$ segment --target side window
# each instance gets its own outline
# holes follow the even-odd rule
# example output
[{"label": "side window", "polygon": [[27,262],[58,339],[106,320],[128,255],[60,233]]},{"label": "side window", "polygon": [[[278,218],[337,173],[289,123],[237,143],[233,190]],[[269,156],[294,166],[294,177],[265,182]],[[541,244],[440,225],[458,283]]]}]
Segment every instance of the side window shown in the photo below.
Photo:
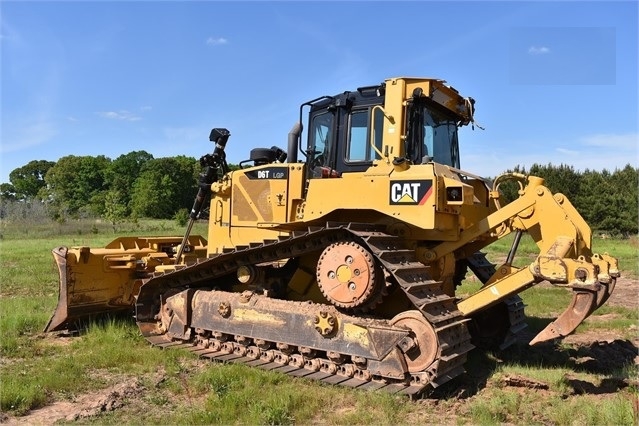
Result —
[{"label": "side window", "polygon": [[[353,111],[350,116],[350,123],[347,148],[345,161],[350,162],[369,162],[376,158],[380,157],[372,148],[369,141],[369,110]],[[383,115],[380,111],[376,111],[375,141],[376,146],[381,150],[381,139],[383,130]],[[377,119],[379,114],[382,119]]]},{"label": "side window", "polygon": [[427,162],[434,158],[435,153],[433,144],[434,138],[434,124],[429,114],[426,114],[426,117],[424,129],[424,141],[422,151],[422,163]]},{"label": "side window", "polygon": [[383,111],[378,108],[374,110],[374,114],[373,118],[374,122],[374,132],[375,130],[374,139],[375,146],[378,150],[376,151],[369,147],[372,152],[373,156],[371,158],[377,159],[381,159],[381,157],[377,151],[381,152],[382,150],[383,136],[383,132],[385,121],[385,117]]},{"label": "side window", "polygon": [[352,113],[350,119],[350,125],[349,138],[346,157],[346,160],[350,162],[368,161],[368,145],[367,141],[368,131],[368,123],[367,110],[362,111],[357,111]]},{"label": "side window", "polygon": [[333,113],[323,113],[313,117],[311,128],[310,137],[311,138],[310,145],[313,151],[313,160],[311,164],[318,166],[328,165],[330,158],[331,137],[333,124]]}]

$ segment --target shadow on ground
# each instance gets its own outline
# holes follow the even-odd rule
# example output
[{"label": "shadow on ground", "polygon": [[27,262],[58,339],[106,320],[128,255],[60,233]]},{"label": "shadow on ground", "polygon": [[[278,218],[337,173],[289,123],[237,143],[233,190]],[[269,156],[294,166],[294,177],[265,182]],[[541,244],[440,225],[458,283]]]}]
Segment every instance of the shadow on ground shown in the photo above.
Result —
[{"label": "shadow on ground", "polygon": [[[538,330],[543,329],[553,319],[539,318],[528,318],[529,328],[515,344],[501,351],[494,351],[478,348],[469,353],[466,368],[467,373],[452,380],[434,391],[429,397],[442,398],[452,397],[460,399],[471,397],[486,387],[489,380],[502,365],[542,368],[558,368],[570,370],[575,373],[584,373],[608,376],[596,384],[575,378],[569,373],[565,375],[564,382],[571,387],[573,394],[606,394],[613,393],[624,387],[638,385],[636,377],[630,376],[632,369],[627,368],[638,360],[639,348],[629,340],[616,339],[611,341],[597,340],[575,344],[568,344],[557,341],[545,342],[530,347],[528,343]],[[529,386],[534,387],[532,380]]]}]

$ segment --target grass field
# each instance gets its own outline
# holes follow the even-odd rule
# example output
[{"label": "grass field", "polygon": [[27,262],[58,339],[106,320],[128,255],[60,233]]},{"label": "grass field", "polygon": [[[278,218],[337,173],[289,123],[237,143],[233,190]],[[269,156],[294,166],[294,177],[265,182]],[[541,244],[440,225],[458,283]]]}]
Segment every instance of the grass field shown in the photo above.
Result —
[{"label": "grass field", "polygon": [[[49,251],[58,245],[102,246],[115,237],[108,224],[79,222],[63,224],[3,227],[0,248],[0,397],[1,421],[32,423],[163,424],[402,424],[428,423],[445,424],[636,424],[637,370],[632,353],[636,355],[639,315],[636,305],[609,302],[577,329],[574,340],[539,348],[520,343],[501,353],[471,351],[466,374],[451,381],[428,397],[414,402],[399,396],[334,387],[239,365],[212,364],[183,351],[150,348],[131,319],[114,318],[95,323],[79,337],[55,337],[41,333],[55,307],[58,293],[57,272]],[[570,296],[565,290],[539,286],[523,292],[530,332],[538,331],[567,306]],[[596,240],[594,250],[618,256],[623,274],[637,286],[638,245],[636,240]],[[143,222],[120,225],[116,235],[179,235],[184,231],[171,222]],[[529,263],[538,252],[531,241],[522,241],[516,262]],[[489,259],[500,261],[508,250],[509,240],[487,249]],[[67,416],[57,417],[47,407],[67,408]],[[469,278],[460,291],[471,292],[478,284]],[[204,224],[198,224],[193,232],[206,235]],[[105,398],[106,404],[94,406]]]}]

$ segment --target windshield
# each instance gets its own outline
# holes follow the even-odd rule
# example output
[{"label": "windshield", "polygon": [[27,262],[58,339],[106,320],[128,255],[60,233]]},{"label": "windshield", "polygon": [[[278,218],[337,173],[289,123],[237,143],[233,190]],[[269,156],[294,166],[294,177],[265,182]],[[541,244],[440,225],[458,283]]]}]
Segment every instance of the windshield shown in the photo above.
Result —
[{"label": "windshield", "polygon": [[457,129],[455,121],[451,120],[425,108],[424,111],[424,122],[423,157],[428,157],[435,162],[459,168]]},{"label": "windshield", "polygon": [[423,164],[431,161],[459,168],[459,156],[456,120],[437,111],[432,110],[422,103],[415,103],[409,113],[407,129],[407,157],[415,164]]}]

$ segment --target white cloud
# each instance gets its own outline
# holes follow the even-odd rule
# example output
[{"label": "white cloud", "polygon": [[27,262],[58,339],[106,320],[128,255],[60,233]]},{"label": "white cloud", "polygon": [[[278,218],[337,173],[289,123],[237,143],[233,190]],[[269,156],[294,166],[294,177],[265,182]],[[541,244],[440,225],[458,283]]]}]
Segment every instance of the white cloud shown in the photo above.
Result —
[{"label": "white cloud", "polygon": [[589,146],[611,148],[626,150],[633,151],[631,150],[637,151],[639,144],[639,134],[633,133],[627,134],[599,134],[591,135],[581,138],[583,145]]},{"label": "white cloud", "polygon": [[122,110],[118,111],[110,111],[96,112],[101,117],[109,119],[128,121],[140,121],[142,118],[126,110]]},{"label": "white cloud", "polygon": [[218,45],[223,45],[228,43],[228,41],[226,38],[220,37],[216,38],[212,37],[210,37],[206,40],[206,44],[209,45],[213,46]]},{"label": "white cloud", "polygon": [[24,41],[20,34],[5,20],[0,21],[0,41],[3,44],[7,43],[7,44],[11,43],[16,45],[16,47],[24,47]]},{"label": "white cloud", "polygon": [[165,139],[172,142],[176,141],[180,141],[184,142],[189,141],[196,141],[206,139],[207,134],[202,134],[202,128],[198,127],[167,127],[162,129]]},{"label": "white cloud", "polygon": [[584,136],[572,141],[562,143],[563,147],[552,147],[542,148],[529,141],[508,141],[494,146],[515,147],[522,148],[490,152],[469,152],[465,155],[461,154],[462,170],[482,176],[494,177],[508,169],[512,169],[518,165],[524,167],[528,170],[533,164],[548,165],[546,164],[572,166],[576,171],[592,170],[601,171],[605,169],[612,172],[617,169],[622,169],[629,164],[633,167],[639,167],[639,150],[638,146],[639,134],[600,134]]},{"label": "white cloud", "polygon": [[563,148],[556,148],[556,151],[561,154],[570,155],[579,155],[579,151],[571,150]]},{"label": "white cloud", "polygon": [[7,134],[3,135],[3,140],[0,146],[0,153],[16,152],[31,149],[37,146],[45,144],[57,134],[58,132],[53,122],[49,121],[47,117],[43,119],[7,130]]},{"label": "white cloud", "polygon": [[528,48],[528,53],[532,55],[541,55],[550,53],[550,49],[548,47],[542,46],[538,47],[536,46],[532,46]]}]

